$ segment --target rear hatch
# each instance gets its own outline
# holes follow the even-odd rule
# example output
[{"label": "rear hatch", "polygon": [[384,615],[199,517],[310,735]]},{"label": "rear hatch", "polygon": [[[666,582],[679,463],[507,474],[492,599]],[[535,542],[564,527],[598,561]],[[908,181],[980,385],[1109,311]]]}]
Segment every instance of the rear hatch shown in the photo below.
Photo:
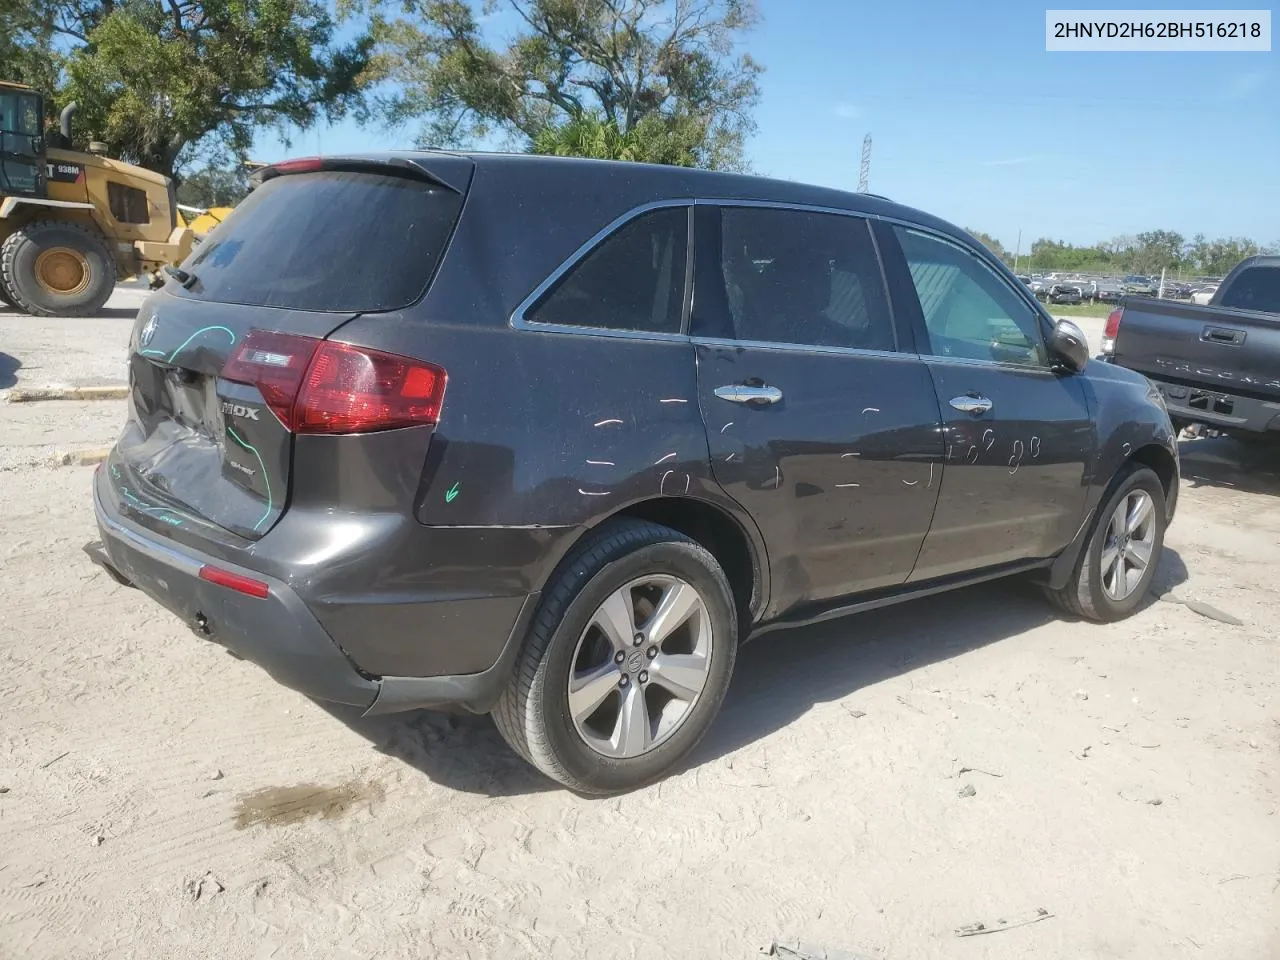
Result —
[{"label": "rear hatch", "polygon": [[434,422],[444,385],[443,372],[416,362],[324,340],[348,321],[360,314],[400,310],[420,298],[429,284],[458,220],[466,187],[452,186],[405,160],[324,160],[282,163],[202,242],[161,291],[152,295],[139,312],[130,348],[130,416],[109,468],[121,505],[137,522],[182,537],[186,533],[226,540],[260,538],[280,519],[288,504],[295,433],[354,433]]}]

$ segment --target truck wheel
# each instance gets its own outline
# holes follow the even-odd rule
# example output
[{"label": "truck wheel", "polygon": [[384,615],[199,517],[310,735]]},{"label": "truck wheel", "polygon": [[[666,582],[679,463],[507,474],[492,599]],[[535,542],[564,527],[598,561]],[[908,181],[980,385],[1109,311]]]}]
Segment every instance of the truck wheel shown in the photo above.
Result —
[{"label": "truck wheel", "polygon": [[102,307],[114,288],[116,280],[115,264],[109,249],[99,234],[91,228],[69,221],[41,220],[29,224],[10,235],[0,247],[0,278],[17,307],[34,316],[85,316],[94,314]]},{"label": "truck wheel", "polygon": [[725,696],[734,664],[738,639],[735,607],[727,578],[715,558],[702,546],[674,530],[646,521],[624,520],[606,523],[587,537],[547,587],[509,683],[492,714],[499,731],[513,749],[549,777],[583,794],[610,794],[634,789],[663,777],[694,748],[710,726]]},{"label": "truck wheel", "polygon": [[1096,514],[1089,540],[1077,561],[1070,580],[1062,590],[1047,590],[1050,598],[1059,608],[1072,615],[1098,622],[1112,622],[1126,618],[1138,608],[1149,588],[1162,552],[1166,521],[1166,504],[1163,485],[1151,469],[1130,464],[1119,476]]},{"label": "truck wheel", "polygon": [[7,291],[5,287],[2,274],[0,277],[0,303],[10,307],[17,307],[12,297]]}]

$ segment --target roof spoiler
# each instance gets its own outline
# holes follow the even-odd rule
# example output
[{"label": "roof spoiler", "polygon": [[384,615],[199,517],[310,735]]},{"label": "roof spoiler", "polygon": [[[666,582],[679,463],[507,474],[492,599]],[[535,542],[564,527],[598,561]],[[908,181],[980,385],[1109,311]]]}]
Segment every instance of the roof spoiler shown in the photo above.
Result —
[{"label": "roof spoiler", "polygon": [[379,173],[390,176],[399,176],[429,182],[461,195],[466,192],[474,165],[471,161],[461,157],[445,155],[430,157],[431,169],[415,158],[395,156],[347,157],[309,157],[292,159],[269,165],[255,171],[250,177],[251,189],[282,175],[323,171],[338,171]]}]

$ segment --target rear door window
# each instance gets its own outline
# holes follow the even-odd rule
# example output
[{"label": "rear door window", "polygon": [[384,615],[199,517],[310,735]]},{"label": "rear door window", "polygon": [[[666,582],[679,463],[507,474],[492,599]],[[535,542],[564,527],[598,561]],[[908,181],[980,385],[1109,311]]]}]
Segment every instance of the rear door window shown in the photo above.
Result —
[{"label": "rear door window", "polygon": [[448,242],[464,198],[456,192],[418,179],[362,172],[324,171],[278,176],[257,187],[199,247],[183,266],[197,278],[182,295],[204,300],[313,311],[365,312],[401,309],[416,301],[424,292]]},{"label": "rear door window", "polygon": [[689,208],[681,206],[654,210],[629,220],[573,265],[526,315],[527,320],[538,323],[630,331],[677,334],[681,332],[685,294]]},{"label": "rear door window", "polygon": [[1246,268],[1226,289],[1220,303],[1223,307],[1255,310],[1259,311],[1280,313],[1280,267],[1258,267]]},{"label": "rear door window", "polygon": [[780,208],[724,206],[720,211],[720,275],[734,339],[747,341],[886,351],[897,349],[878,260],[867,222],[859,217]]}]

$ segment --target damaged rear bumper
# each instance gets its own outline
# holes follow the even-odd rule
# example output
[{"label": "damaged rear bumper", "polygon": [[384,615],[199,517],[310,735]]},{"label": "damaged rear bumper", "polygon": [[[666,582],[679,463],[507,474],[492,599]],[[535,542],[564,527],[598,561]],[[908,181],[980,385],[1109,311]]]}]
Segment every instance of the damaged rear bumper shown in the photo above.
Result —
[{"label": "damaged rear bumper", "polygon": [[[195,633],[260,666],[278,682],[313,698],[354,706],[372,714],[420,708],[463,708],[477,713],[489,710],[502,692],[539,595],[527,596],[499,657],[491,667],[475,674],[423,677],[370,676],[360,671],[338,646],[294,590],[283,581],[165,541],[110,510],[101,497],[96,476],[93,501],[102,544],[89,545],[85,551],[115,579],[136,587],[185,622]],[[266,584],[266,597],[250,596],[200,577],[204,566]]]}]

